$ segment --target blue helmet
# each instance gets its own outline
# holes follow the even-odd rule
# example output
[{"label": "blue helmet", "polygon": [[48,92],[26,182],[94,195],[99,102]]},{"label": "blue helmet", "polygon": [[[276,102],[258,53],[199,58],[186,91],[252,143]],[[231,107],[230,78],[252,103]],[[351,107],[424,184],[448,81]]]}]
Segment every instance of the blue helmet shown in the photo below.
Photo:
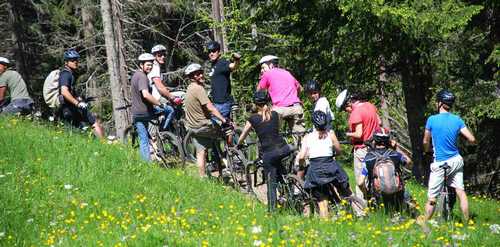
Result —
[{"label": "blue helmet", "polygon": [[73,49],[71,49],[64,52],[64,59],[65,61],[69,60],[73,60],[81,58],[80,57],[79,53],[75,50]]},{"label": "blue helmet", "polygon": [[206,47],[209,52],[216,51],[220,51],[221,47],[219,43],[216,41],[210,41],[207,45],[207,47]]},{"label": "blue helmet", "polygon": [[322,111],[314,111],[312,115],[312,120],[314,127],[318,129],[319,130],[325,130],[328,123],[326,114]]}]

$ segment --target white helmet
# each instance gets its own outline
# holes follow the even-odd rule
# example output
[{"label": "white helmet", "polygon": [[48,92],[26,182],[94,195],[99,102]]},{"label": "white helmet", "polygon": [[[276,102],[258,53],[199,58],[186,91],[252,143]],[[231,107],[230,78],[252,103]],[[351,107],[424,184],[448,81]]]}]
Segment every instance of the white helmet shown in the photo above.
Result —
[{"label": "white helmet", "polygon": [[345,89],[337,96],[335,104],[337,105],[335,106],[341,110],[343,110],[348,99],[348,94],[347,89]]},{"label": "white helmet", "polygon": [[273,60],[277,60],[278,58],[277,56],[271,55],[267,55],[265,56],[264,56],[260,59],[259,64],[267,63],[268,62]]},{"label": "white helmet", "polygon": [[153,61],[155,60],[155,58],[152,54],[148,53],[145,53],[141,54],[138,58],[138,59],[140,62]]},{"label": "white helmet", "polygon": [[10,62],[7,58],[3,57],[0,57],[0,63],[5,64],[10,64]]},{"label": "white helmet", "polygon": [[189,75],[194,72],[197,71],[203,70],[202,69],[202,68],[200,64],[194,63],[189,65],[188,65],[185,70],[185,72],[184,70],[185,75]]},{"label": "white helmet", "polygon": [[153,54],[157,52],[164,51],[168,50],[166,48],[166,47],[160,44],[159,45],[155,45],[151,50],[152,55]]}]

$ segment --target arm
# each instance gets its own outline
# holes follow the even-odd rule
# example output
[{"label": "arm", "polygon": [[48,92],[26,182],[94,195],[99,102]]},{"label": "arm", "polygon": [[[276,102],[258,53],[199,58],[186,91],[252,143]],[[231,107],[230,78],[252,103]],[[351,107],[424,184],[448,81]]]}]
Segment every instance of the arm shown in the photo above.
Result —
[{"label": "arm", "polygon": [[237,142],[237,145],[241,145],[242,143],[248,135],[252,127],[250,122],[248,121],[247,121],[239,138]]},{"label": "arm", "polygon": [[226,123],[226,121],[225,119],[220,113],[214,106],[211,102],[209,102],[205,105],[204,105],[209,112],[220,120],[221,120],[222,123]]},{"label": "arm", "polygon": [[236,70],[239,66],[241,55],[237,53],[234,53],[232,54],[233,62],[229,64],[229,68],[231,72]]},{"label": "arm", "polygon": [[7,87],[5,86],[0,86],[0,102],[2,102],[5,98],[5,93],[7,89]]},{"label": "arm", "polygon": [[257,90],[266,89],[268,89],[269,85],[269,83],[266,76],[263,74],[260,79],[259,83],[257,85]]},{"label": "arm", "polygon": [[153,97],[151,93],[148,93],[150,92],[146,89],[142,89],[144,90],[141,90],[141,93],[144,99],[145,99],[150,103],[157,106],[160,106],[161,104],[157,99]]},{"label": "arm", "polygon": [[307,135],[302,141],[301,148],[298,154],[297,153],[296,162],[301,166],[303,166],[305,162],[305,160],[308,154],[307,143]]},{"label": "arm", "polygon": [[468,141],[472,144],[477,144],[477,142],[474,136],[467,127],[463,127],[465,128],[460,129],[460,132],[467,140]]},{"label": "arm", "polygon": [[173,95],[171,95],[170,91],[166,88],[159,77],[155,77],[151,80],[155,83],[154,84],[158,90],[160,94],[170,100],[173,100]]},{"label": "arm", "polygon": [[348,132],[347,131],[346,136],[353,138],[357,138],[358,139],[362,137],[362,131],[363,127],[362,123],[358,123],[355,128],[355,131],[353,132]]},{"label": "arm", "polygon": [[425,129],[424,134],[423,140],[423,144],[424,152],[430,152],[430,146],[431,146],[430,142],[431,138],[431,132],[427,129]]},{"label": "arm", "polygon": [[339,142],[334,131],[330,131],[330,136],[333,146],[334,149],[337,155],[339,155],[341,152],[341,147]]},{"label": "arm", "polygon": [[79,100],[74,97],[70,92],[68,87],[66,86],[61,86],[61,94],[64,98],[64,100],[76,106],[78,105],[79,101]]}]

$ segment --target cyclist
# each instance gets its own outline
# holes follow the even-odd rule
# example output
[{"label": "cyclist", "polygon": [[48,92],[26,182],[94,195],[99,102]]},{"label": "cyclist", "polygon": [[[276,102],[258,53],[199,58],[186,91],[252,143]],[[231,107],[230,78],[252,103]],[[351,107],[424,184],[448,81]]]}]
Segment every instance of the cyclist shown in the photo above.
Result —
[{"label": "cyclist", "polygon": [[305,86],[305,90],[309,97],[312,101],[314,104],[313,108],[313,112],[316,111],[321,111],[325,113],[327,118],[327,129],[332,129],[332,122],[334,118],[334,116],[327,98],[321,95],[321,85],[315,80],[309,80]]},{"label": "cyclist", "polygon": [[81,122],[87,122],[92,126],[95,135],[100,138],[104,138],[104,131],[100,122],[93,113],[90,112],[88,108],[88,103],[84,101],[81,97],[79,97],[74,87],[76,81],[75,74],[79,66],[80,55],[75,49],[69,49],[64,54],[64,59],[65,63],[64,67],[60,72],[58,88],[59,88],[59,101],[62,102],[58,112],[60,117],[78,127],[81,127]]},{"label": "cyclist", "polygon": [[356,195],[360,198],[364,199],[362,189],[364,188],[361,173],[363,166],[363,161],[368,151],[368,149],[364,143],[371,138],[375,130],[379,129],[381,122],[374,105],[364,100],[358,94],[350,94],[347,90],[343,90],[336,98],[336,106],[341,110],[343,110],[349,113],[348,123],[349,127],[349,131],[345,136],[350,137],[353,145],[353,156],[354,170],[356,182]]},{"label": "cyclist", "polygon": [[398,180],[402,186],[402,190],[394,194],[394,196],[388,196],[376,194],[373,187],[374,185],[374,178],[373,169],[376,164],[378,157],[388,157],[393,163],[397,173],[397,177],[401,178],[402,171],[400,166],[411,165],[413,161],[405,154],[399,150],[397,142],[395,140],[391,140],[389,133],[385,128],[381,128],[375,132],[372,138],[373,140],[372,147],[365,157],[364,162],[364,166],[362,172],[362,186],[365,186],[364,191],[369,192],[364,197],[374,196],[379,201],[387,205],[385,208],[401,209],[404,203],[413,208],[414,205],[408,191],[405,191],[404,185],[402,180]]},{"label": "cyclist", "polygon": [[214,105],[225,118],[230,119],[231,107],[234,103],[234,100],[231,94],[231,90],[230,73],[236,70],[239,66],[241,56],[237,53],[232,53],[232,62],[226,60],[221,57],[220,45],[217,41],[212,41],[207,44],[207,48],[210,65],[209,73],[211,86],[211,94]]},{"label": "cyclist", "polygon": [[337,189],[342,197],[348,197],[352,195],[349,185],[348,177],[346,173],[336,161],[335,156],[341,152],[340,144],[334,132],[327,128],[328,122],[327,114],[322,111],[314,111],[312,115],[312,120],[314,127],[313,132],[306,135],[302,141],[301,149],[297,156],[299,163],[304,165],[306,157],[309,161],[309,166],[306,173],[304,186],[315,198],[318,202],[320,217],[328,217],[328,204],[331,193],[332,185]]},{"label": "cyclist", "polygon": [[[170,92],[165,86],[162,81],[161,72],[161,67],[165,62],[166,50],[165,46],[160,44],[155,46],[151,49],[151,53],[155,58],[152,70],[147,75],[152,88],[152,95],[158,100],[162,103],[172,102],[173,104],[178,105],[182,103],[182,99],[174,96]],[[168,104],[164,104],[164,108],[154,107],[154,112],[164,111],[165,119],[161,126],[160,130],[164,130],[168,128],[168,126],[172,119],[174,115],[174,108]],[[167,100],[163,100],[162,96]]]},{"label": "cyclist", "polygon": [[292,151],[280,134],[279,116],[277,112],[272,110],[268,104],[269,102],[269,98],[266,91],[261,90],[254,93],[254,102],[257,107],[257,113],[253,114],[247,121],[237,143],[241,145],[249,133],[251,129],[254,129],[258,137],[262,151],[262,159],[264,168],[265,178],[267,182],[267,189],[268,211],[270,212],[275,210],[277,205],[277,186],[278,180],[281,176],[283,167],[282,168],[281,160],[292,152]]},{"label": "cyclist", "polygon": [[297,132],[305,132],[303,114],[303,107],[298,95],[303,88],[300,84],[290,72],[278,66],[278,57],[271,55],[266,55],[260,59],[259,63],[261,67],[261,75],[260,80],[257,86],[257,90],[261,90],[263,89],[268,90],[273,106],[273,110],[279,114],[281,119],[283,119],[288,122],[288,129]]},{"label": "cyclist", "polygon": [[149,82],[147,75],[152,69],[155,58],[151,53],[143,53],[138,57],[139,65],[138,71],[136,70],[131,79],[131,94],[132,104],[131,108],[133,121],[139,137],[139,151],[142,159],[147,162],[151,161],[150,155],[148,125],[154,114],[153,106],[161,107],[161,102],[152,95],[152,88]]},{"label": "cyclist", "polygon": [[[431,143],[431,138],[434,154],[434,161],[431,165],[431,171],[429,179],[428,198],[425,208],[425,213],[424,222],[431,218],[435,207],[437,197],[444,186],[449,186],[455,188],[456,193],[460,201],[460,205],[464,218],[465,222],[468,222],[469,216],[467,196],[464,189],[463,176],[463,168],[464,164],[457,145],[457,138],[460,134],[466,138],[470,143],[475,144],[476,140],[474,136],[469,130],[462,119],[458,116],[449,112],[455,101],[455,97],[452,92],[445,90],[440,90],[437,95],[437,108],[439,113],[428,118],[425,128],[423,143],[425,152],[430,151]],[[448,171],[448,184],[444,185],[444,171],[440,166],[446,163],[450,168]]]},{"label": "cyclist", "polygon": [[[12,114],[16,113],[27,112],[31,112],[33,103],[33,101],[29,95],[26,84],[21,75],[17,72],[13,70],[8,70],[8,66],[10,65],[10,61],[4,57],[0,57],[0,112]],[[10,103],[6,103],[6,94],[7,90],[10,96]]]},{"label": "cyclist", "polygon": [[185,98],[186,126],[194,132],[193,139],[196,149],[196,155],[199,172],[200,177],[206,177],[205,171],[207,150],[213,146],[213,138],[218,135],[219,131],[211,119],[211,115],[215,116],[224,125],[230,124],[228,122],[214,106],[208,97],[204,87],[205,79],[201,65],[193,63],[187,66],[184,72],[191,82],[188,87],[186,93]]}]

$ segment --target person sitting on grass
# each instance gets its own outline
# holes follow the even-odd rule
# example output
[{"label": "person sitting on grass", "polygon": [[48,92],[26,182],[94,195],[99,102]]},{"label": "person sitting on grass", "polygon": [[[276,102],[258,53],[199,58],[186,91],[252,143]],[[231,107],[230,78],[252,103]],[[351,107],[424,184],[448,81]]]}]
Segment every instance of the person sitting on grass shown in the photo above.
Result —
[{"label": "person sitting on grass", "polygon": [[[362,173],[361,186],[366,193],[365,197],[368,198],[373,197],[379,204],[383,203],[387,212],[394,210],[400,211],[404,208],[408,210],[414,209],[415,204],[411,198],[410,193],[406,191],[402,179],[402,172],[401,167],[406,165],[407,166],[412,164],[412,160],[398,148],[398,145],[396,141],[390,139],[389,131],[383,128],[382,128],[374,132],[372,146],[365,157]],[[381,182],[384,183],[383,178],[378,177],[380,172],[375,172],[374,169],[379,164],[378,170],[380,167],[381,162],[387,159],[387,160],[392,162],[394,170],[393,176],[387,177],[386,181],[394,181],[395,188],[394,194],[387,194],[381,191]],[[391,183],[386,183],[387,185]]]},{"label": "person sitting on grass", "polygon": [[352,192],[349,186],[349,180],[347,174],[335,160],[335,156],[341,152],[340,144],[334,132],[327,128],[328,122],[328,116],[322,111],[314,111],[312,117],[314,128],[313,132],[306,135],[303,140],[301,149],[297,157],[299,164],[303,165],[306,159],[309,159],[309,166],[306,173],[305,178],[304,188],[310,192],[318,202],[320,217],[324,218],[328,217],[328,204],[334,186],[343,198],[351,196]]}]

